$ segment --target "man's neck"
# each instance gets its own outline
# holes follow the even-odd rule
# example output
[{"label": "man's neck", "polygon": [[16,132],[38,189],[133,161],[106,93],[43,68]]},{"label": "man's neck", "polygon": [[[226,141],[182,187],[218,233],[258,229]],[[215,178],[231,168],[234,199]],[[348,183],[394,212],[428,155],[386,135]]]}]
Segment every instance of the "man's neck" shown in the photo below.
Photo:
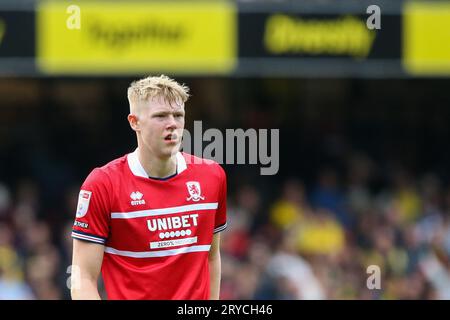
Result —
[{"label": "man's neck", "polygon": [[160,178],[164,178],[175,174],[177,170],[177,165],[176,154],[175,154],[168,158],[159,158],[148,153],[139,148],[138,151],[138,158],[142,166],[149,177]]}]

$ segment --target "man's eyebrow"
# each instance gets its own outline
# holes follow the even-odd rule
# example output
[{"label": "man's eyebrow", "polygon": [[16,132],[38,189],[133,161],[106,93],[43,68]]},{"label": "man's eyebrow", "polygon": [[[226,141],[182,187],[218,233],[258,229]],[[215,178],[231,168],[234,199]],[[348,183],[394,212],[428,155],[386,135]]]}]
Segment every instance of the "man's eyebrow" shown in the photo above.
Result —
[{"label": "man's eyebrow", "polygon": [[162,110],[160,111],[155,111],[154,114],[156,115],[160,115],[177,114],[184,114],[186,113],[182,110],[178,110],[170,111]]}]

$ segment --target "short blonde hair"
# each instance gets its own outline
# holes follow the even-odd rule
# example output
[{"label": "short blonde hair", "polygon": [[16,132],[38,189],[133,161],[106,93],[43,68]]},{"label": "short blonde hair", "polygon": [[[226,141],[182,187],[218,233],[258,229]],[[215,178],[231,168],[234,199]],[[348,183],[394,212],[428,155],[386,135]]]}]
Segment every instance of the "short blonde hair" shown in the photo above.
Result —
[{"label": "short blonde hair", "polygon": [[149,76],[131,83],[128,89],[128,98],[130,106],[130,113],[134,114],[137,110],[137,106],[142,102],[148,101],[154,98],[161,98],[166,102],[172,105],[174,103],[178,105],[184,104],[189,99],[189,88],[185,85],[179,83],[165,75],[158,76]]}]

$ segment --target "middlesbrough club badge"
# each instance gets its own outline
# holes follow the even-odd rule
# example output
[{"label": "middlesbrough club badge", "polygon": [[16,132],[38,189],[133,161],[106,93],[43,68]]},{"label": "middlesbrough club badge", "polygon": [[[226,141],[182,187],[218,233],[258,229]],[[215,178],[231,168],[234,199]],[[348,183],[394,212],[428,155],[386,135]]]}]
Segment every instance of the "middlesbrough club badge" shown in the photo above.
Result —
[{"label": "middlesbrough club badge", "polygon": [[186,183],[187,188],[190,196],[185,200],[189,201],[191,200],[194,201],[195,202],[206,199],[201,194],[201,190],[200,183],[196,181],[190,181]]}]

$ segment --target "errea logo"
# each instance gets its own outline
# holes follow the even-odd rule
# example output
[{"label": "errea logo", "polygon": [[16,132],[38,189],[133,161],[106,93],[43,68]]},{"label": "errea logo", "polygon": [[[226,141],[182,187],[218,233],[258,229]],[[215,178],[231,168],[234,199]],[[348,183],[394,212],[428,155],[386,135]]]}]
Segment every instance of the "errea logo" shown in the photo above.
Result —
[{"label": "errea logo", "polygon": [[130,194],[130,198],[132,199],[131,204],[131,205],[135,206],[137,205],[141,205],[145,204],[145,200],[143,198],[142,200],[143,194],[138,191],[135,191]]}]

